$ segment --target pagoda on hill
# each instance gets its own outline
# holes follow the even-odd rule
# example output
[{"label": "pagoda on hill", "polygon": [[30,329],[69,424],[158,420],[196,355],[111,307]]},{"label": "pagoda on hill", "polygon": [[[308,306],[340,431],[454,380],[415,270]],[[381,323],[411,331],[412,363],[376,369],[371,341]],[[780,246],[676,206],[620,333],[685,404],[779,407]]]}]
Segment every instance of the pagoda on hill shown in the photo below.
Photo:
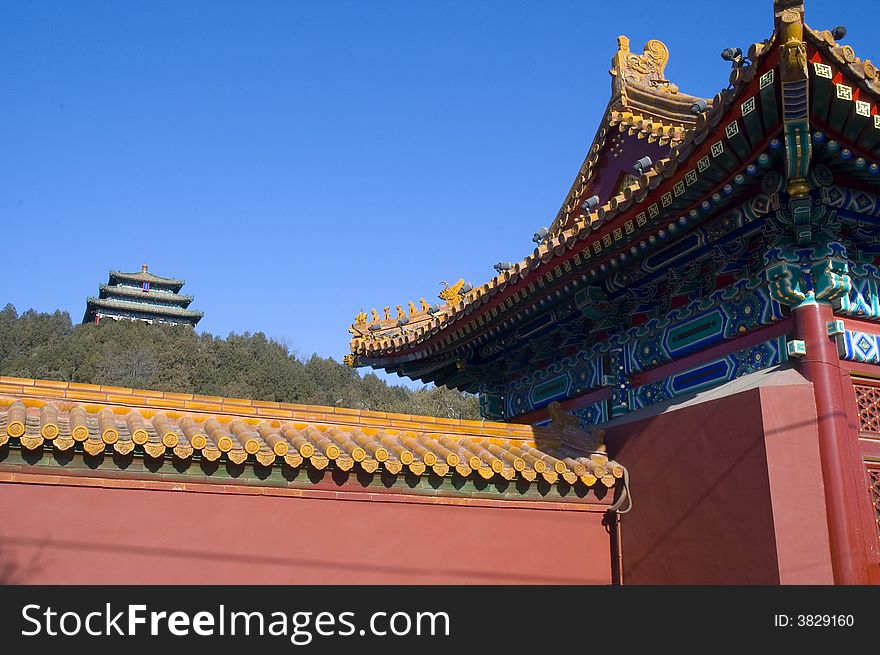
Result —
[{"label": "pagoda on hill", "polygon": [[180,290],[185,283],[183,280],[163,277],[150,273],[145,263],[139,273],[110,272],[108,283],[99,286],[98,297],[88,297],[83,323],[98,323],[103,319],[143,321],[149,323],[196,325],[203,316],[203,312],[187,309],[194,297],[180,294]]}]

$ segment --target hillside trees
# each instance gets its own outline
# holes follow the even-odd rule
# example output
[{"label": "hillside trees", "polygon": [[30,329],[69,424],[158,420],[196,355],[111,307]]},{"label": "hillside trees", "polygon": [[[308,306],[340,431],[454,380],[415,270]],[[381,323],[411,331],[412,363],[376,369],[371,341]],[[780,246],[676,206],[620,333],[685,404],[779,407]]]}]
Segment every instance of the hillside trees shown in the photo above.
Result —
[{"label": "hillside trees", "polygon": [[225,339],[206,333],[199,334],[188,326],[164,326],[133,322],[112,322],[74,326],[67,312],[42,313],[31,310],[19,314],[13,306],[8,305],[0,311],[0,375],[57,380],[285,402],[347,407],[370,410],[472,419],[479,419],[478,400],[473,396],[445,388],[424,387],[416,390],[398,385],[390,385],[373,374],[363,375],[334,360],[316,355],[297,357],[288,346],[261,333],[231,334]]}]

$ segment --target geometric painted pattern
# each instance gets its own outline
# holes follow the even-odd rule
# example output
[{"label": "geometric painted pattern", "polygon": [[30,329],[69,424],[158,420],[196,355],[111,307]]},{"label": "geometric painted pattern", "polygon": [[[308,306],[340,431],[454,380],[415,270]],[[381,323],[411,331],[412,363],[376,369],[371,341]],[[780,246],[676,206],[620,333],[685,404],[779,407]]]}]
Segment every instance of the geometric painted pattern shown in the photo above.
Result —
[{"label": "geometric painted pattern", "polygon": [[[769,297],[765,289],[747,290],[736,297],[722,302],[709,309],[693,313],[690,317],[684,317],[680,320],[668,321],[664,327],[658,322],[656,327],[646,330],[644,334],[630,342],[628,349],[627,373],[640,372],[704,349],[728,339],[740,336],[761,326],[772,324],[783,317],[781,307]],[[670,315],[680,315],[678,311]]]},{"label": "geometric painted pattern", "polygon": [[853,384],[859,416],[859,431],[876,434],[880,434],[880,387],[865,385]]},{"label": "geometric painted pattern", "polygon": [[880,300],[878,296],[877,281],[870,277],[853,277],[850,293],[841,299],[834,313],[865,319],[880,319]]},{"label": "geometric painted pattern", "polygon": [[873,364],[880,364],[880,335],[855,331],[846,330],[844,334],[838,338],[838,346],[839,356],[845,360]]},{"label": "geometric painted pattern", "polygon": [[598,388],[601,383],[602,365],[601,356],[591,351],[583,351],[552,364],[545,368],[511,382],[504,389],[504,414],[507,419],[545,406],[555,400],[561,400],[582,394],[590,390]]},{"label": "geometric painted pattern", "polygon": [[[575,294],[571,312],[542,322],[537,319],[520,328],[532,336],[518,333],[510,341],[497,340],[479,352],[485,358],[518,346],[505,359],[507,382],[498,384],[491,390],[503,400],[503,418],[508,420],[543,407],[555,400],[564,401],[613,383],[614,396],[608,409],[612,416],[634,409],[628,381],[635,375],[784,320],[788,311],[770,295],[765,279],[763,255],[771,241],[777,238],[778,226],[768,226],[756,219],[780,208],[772,197],[760,194],[764,203],[760,208],[749,203],[695,228],[701,235],[696,239],[670,239],[670,245],[647,257],[635,257],[639,264],[621,266],[597,287],[588,287]],[[731,359],[712,368],[677,378],[669,389],[657,390],[667,395],[695,387],[694,378],[723,380],[739,374],[741,364]],[[572,318],[556,338],[542,342],[534,336],[562,323],[569,314]],[[624,369],[618,373],[618,362],[608,371],[612,352],[622,352]],[[599,411],[585,408],[577,418],[588,425]],[[498,418],[493,401],[484,404],[485,415]],[[669,235],[683,223],[681,219],[669,228]]]},{"label": "geometric painted pattern", "polygon": [[578,418],[581,429],[585,429],[605,422],[609,420],[607,409],[608,403],[604,402],[595,403],[572,411],[571,414]]},{"label": "geometric painted pattern", "polygon": [[838,186],[822,188],[821,195],[823,204],[839,210],[843,214],[849,212],[865,216],[875,217],[880,216],[880,196],[878,196],[861,191]]},{"label": "geometric painted pattern", "polygon": [[743,350],[675,374],[661,380],[638,387],[631,391],[631,409],[638,409],[688,393],[692,393],[722,384],[747,374],[787,361],[786,338],[780,337]]},{"label": "geometric painted pattern", "polygon": [[[668,246],[645,258],[635,253],[634,263],[619,267],[597,286],[579,290],[564,313],[549,319],[537,317],[509,336],[500,338],[478,351],[486,359],[506,351],[503,364],[506,382],[496,383],[491,390],[504,400],[503,417],[508,420],[546,406],[549,402],[574,398],[614,382],[613,415],[630,410],[630,389],[619,386],[634,375],[784,320],[788,311],[771,297],[765,280],[763,255],[781,228],[756,219],[779,209],[778,199],[759,193],[760,207],[751,202],[695,227],[701,236],[695,240],[671,238]],[[624,370],[606,370],[612,351],[622,351]],[[683,217],[669,227],[668,237],[689,219]],[[541,341],[536,335],[555,329],[555,337]],[[726,375],[736,375],[736,366],[730,363]],[[582,370],[585,355],[591,370]],[[644,249],[651,247],[651,239],[639,245]],[[686,387],[687,379],[676,382]]]},{"label": "geometric painted pattern", "polygon": [[[769,297],[765,287],[743,289],[732,298],[718,299],[716,303],[700,308],[698,302],[670,311],[665,317],[631,330],[626,341],[621,339],[615,347],[620,350],[624,367],[623,378],[691,354],[773,323],[783,318],[781,305]],[[610,339],[592,349],[581,351],[506,384],[493,394],[483,393],[483,415],[489,418],[501,418],[498,403],[503,402],[503,418],[509,419],[544,407],[554,400],[565,400],[602,387],[603,375],[614,372],[605,370],[602,351],[613,347]],[[681,372],[666,381],[647,386],[634,395],[627,387],[611,405],[622,406],[625,411],[648,405],[686,392],[708,387],[785,360],[784,356],[762,344],[745,352],[756,358],[755,362],[741,361],[747,354],[737,353],[693,370]],[[607,407],[605,402],[573,412],[583,426],[594,425],[611,417],[603,415]]]},{"label": "geometric painted pattern", "polygon": [[[770,294],[764,278],[768,248],[787,248],[781,236],[792,218],[772,203],[758,214],[767,216],[767,223],[734,211],[696,228],[701,236],[671,241],[669,246],[640,259],[637,266],[624,266],[605,280],[604,293],[578,304],[597,312],[536,357],[529,351],[521,364],[511,359],[510,381],[493,389],[497,396],[483,408],[486,414],[498,417],[497,402],[502,400],[504,419],[545,407],[550,401],[570,399],[614,382],[614,400],[573,411],[584,426],[599,421],[604,410],[614,415],[686,393],[704,389],[788,359],[776,339],[635,389],[621,388],[619,383],[641,373],[778,322],[789,313]],[[880,322],[880,196],[834,186],[821,188],[819,202],[833,213],[816,217],[816,242],[849,263],[852,283],[845,297],[835,300],[835,314]],[[849,332],[837,337],[840,358],[880,365],[880,328],[876,334]],[[793,246],[787,261],[812,261],[815,255],[810,248]],[[617,363],[608,371],[610,355],[621,351],[625,367],[619,380]],[[813,287],[815,272],[804,269],[806,290]],[[527,331],[535,333],[547,327],[529,322]],[[538,362],[525,376],[519,372]]]},{"label": "geometric painted pattern", "polygon": [[[875,513],[878,530],[880,530],[880,465],[874,464],[868,464],[869,491],[871,496],[872,503],[875,509]],[[880,537],[880,532],[878,532],[878,537]]]}]

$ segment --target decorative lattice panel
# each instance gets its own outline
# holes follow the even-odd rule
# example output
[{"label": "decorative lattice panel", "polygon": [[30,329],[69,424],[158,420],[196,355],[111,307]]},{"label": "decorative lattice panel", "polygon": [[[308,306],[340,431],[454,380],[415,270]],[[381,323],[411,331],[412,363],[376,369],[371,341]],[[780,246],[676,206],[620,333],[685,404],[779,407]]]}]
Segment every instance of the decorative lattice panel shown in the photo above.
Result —
[{"label": "decorative lattice panel", "polygon": [[853,384],[858,408],[859,416],[860,431],[880,434],[880,387]]},{"label": "decorative lattice panel", "polygon": [[878,528],[880,530],[880,466],[868,468],[869,483],[872,502],[874,506]]}]

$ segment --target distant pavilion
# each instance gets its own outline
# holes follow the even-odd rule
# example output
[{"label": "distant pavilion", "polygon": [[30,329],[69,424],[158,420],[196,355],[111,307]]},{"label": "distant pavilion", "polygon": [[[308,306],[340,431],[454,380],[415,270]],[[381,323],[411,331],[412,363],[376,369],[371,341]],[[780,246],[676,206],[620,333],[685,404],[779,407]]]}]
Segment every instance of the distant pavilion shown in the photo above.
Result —
[{"label": "distant pavilion", "polygon": [[187,309],[194,297],[179,294],[185,280],[162,277],[149,272],[145,263],[139,273],[110,272],[108,283],[99,286],[98,298],[88,297],[83,323],[98,323],[103,319],[122,320],[135,320],[151,323],[196,325],[203,316],[203,312]]}]

